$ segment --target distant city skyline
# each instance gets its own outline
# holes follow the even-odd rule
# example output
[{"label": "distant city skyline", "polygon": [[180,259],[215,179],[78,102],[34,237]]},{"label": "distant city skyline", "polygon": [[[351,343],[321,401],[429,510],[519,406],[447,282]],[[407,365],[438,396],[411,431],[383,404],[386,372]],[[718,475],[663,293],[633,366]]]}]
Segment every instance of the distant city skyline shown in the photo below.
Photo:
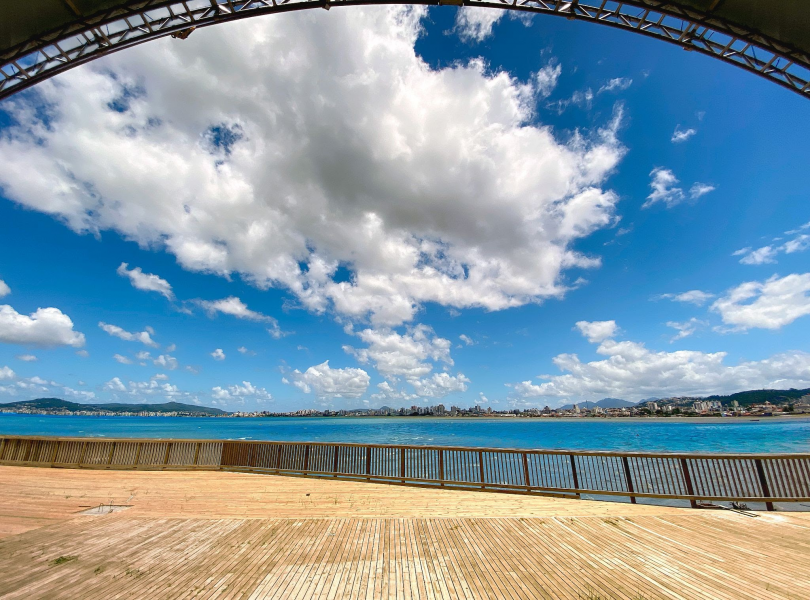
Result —
[{"label": "distant city skyline", "polygon": [[383,406],[490,406],[499,411],[600,400],[721,394],[760,388],[810,388],[810,200],[803,174],[810,159],[810,106],[806,99],[741,70],[654,40],[565,19],[515,18],[501,11],[439,7],[371,7],[257,18],[196,31],[186,40],[162,39],[100,59],[0,102],[0,403],[50,396],[81,402],[184,402],[235,411],[334,410]]}]

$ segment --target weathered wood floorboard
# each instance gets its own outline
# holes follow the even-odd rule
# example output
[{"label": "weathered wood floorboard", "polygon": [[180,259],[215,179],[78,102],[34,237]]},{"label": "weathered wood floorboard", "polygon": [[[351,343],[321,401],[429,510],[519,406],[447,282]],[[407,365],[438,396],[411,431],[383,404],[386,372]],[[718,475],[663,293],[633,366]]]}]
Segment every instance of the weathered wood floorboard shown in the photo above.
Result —
[{"label": "weathered wood floorboard", "polygon": [[[761,513],[757,519],[727,512],[394,487],[363,483],[221,473],[64,471],[0,466],[0,578],[0,599],[73,598],[104,600],[131,598],[217,600],[363,600],[592,599],[765,600],[810,598],[810,513]],[[76,516],[77,509],[103,501],[133,506],[125,511],[99,516]]]}]

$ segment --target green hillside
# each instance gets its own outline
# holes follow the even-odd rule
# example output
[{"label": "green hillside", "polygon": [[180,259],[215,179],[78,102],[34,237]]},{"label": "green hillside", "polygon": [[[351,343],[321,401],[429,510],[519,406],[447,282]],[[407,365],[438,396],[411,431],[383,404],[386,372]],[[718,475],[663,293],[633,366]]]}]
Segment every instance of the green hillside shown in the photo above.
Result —
[{"label": "green hillside", "polygon": [[209,415],[224,415],[226,412],[216,408],[173,402],[154,404],[131,404],[119,403],[97,404],[82,404],[55,398],[41,398],[32,400],[0,404],[0,409],[24,409],[38,411],[68,411],[72,412],[81,411],[135,412],[140,412],[144,411],[160,413],[180,412]]}]

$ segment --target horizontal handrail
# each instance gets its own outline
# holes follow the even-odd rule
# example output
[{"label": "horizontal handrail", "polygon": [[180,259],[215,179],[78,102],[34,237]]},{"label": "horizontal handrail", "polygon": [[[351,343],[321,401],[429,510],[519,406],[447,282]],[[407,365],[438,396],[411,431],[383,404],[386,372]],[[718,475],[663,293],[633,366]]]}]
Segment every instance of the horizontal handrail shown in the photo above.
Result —
[{"label": "horizontal handrail", "polygon": [[592,450],[574,450],[554,448],[547,449],[507,447],[421,445],[381,444],[369,443],[301,441],[186,438],[122,438],[63,436],[16,436],[5,436],[5,439],[62,441],[135,442],[180,442],[203,443],[222,442],[246,444],[261,444],[325,446],[424,449],[431,450],[478,451],[511,453],[515,452],[537,454],[596,456],[656,457],[667,458],[749,458],[754,459],[805,458],[810,459],[810,453],[751,453],[663,452],[612,451]]},{"label": "horizontal handrail", "polygon": [[239,440],[125,439],[27,436],[0,436],[0,464],[65,468],[155,470],[217,470],[349,479],[398,484],[500,492],[546,494],[580,497],[584,494],[611,497],[674,499],[688,500],[695,507],[698,500],[718,500],[762,502],[772,511],[774,502],[810,502],[810,454],[714,454],[614,452],[342,443]]}]

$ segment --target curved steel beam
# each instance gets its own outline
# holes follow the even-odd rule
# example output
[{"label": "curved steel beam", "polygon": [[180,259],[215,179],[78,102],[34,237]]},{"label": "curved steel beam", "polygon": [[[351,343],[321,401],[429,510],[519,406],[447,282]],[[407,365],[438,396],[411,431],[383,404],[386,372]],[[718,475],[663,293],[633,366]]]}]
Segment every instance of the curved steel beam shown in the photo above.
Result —
[{"label": "curved steel beam", "polygon": [[660,39],[719,59],[764,77],[810,99],[810,57],[761,34],[747,30],[710,14],[692,10],[665,0],[632,0],[624,3],[611,0],[252,0],[136,0],[122,7],[102,11],[20,44],[0,56],[0,100],[59,73],[107,54],[167,35],[184,38],[194,29],[248,17],[314,8],[328,8],[341,6],[405,4],[476,6],[545,14],[598,23]]}]

